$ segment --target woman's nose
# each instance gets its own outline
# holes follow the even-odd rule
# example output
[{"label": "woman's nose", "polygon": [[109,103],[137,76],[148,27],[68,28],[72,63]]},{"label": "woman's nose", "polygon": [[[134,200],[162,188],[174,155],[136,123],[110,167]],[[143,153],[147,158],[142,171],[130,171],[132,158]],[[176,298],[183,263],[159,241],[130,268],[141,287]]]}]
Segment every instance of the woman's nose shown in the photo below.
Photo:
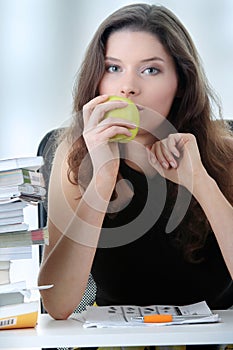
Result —
[{"label": "woman's nose", "polygon": [[127,98],[131,96],[137,96],[140,92],[140,90],[136,83],[133,83],[132,81],[130,82],[125,82],[122,86],[120,90],[121,94],[122,95]]},{"label": "woman's nose", "polygon": [[125,96],[127,98],[131,96],[135,96],[139,94],[139,89],[135,88],[127,87],[125,87],[121,89],[121,94]]}]

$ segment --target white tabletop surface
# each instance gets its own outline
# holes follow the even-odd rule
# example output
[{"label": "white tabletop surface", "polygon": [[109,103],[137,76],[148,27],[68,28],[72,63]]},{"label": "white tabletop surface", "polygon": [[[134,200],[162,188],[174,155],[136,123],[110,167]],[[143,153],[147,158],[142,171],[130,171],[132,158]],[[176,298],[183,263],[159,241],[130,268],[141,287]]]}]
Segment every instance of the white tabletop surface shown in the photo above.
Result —
[{"label": "white tabletop surface", "polygon": [[226,311],[215,311],[221,316],[221,322],[217,323],[209,324],[181,325],[166,326],[140,327],[89,329],[84,329],[80,322],[70,319],[63,321],[58,321],[54,320],[48,315],[39,315],[38,324],[35,328],[29,329],[0,330],[0,348],[23,348],[44,347],[50,348],[57,347],[70,347],[74,346],[81,347],[115,346],[166,345],[209,344],[233,344],[233,310]]}]

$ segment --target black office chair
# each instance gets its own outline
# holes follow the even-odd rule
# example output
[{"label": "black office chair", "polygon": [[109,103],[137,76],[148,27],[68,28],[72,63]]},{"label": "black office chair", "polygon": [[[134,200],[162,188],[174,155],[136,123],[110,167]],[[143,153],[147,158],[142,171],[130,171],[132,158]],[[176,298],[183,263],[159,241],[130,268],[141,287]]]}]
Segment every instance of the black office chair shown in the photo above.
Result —
[{"label": "black office chair", "polygon": [[[44,160],[44,164],[39,171],[42,172],[44,177],[46,189],[48,194],[49,181],[53,160],[56,149],[57,148],[59,135],[64,131],[64,128],[58,128],[60,129],[55,129],[48,132],[43,138],[40,142],[38,147],[37,154],[39,156],[43,156]],[[75,310],[74,313],[77,313],[83,311],[87,305],[93,305],[95,300],[96,292],[96,287],[95,283],[91,274],[90,274],[86,290],[82,299],[80,303]],[[47,194],[44,201],[38,204],[38,224],[39,228],[46,227],[47,223]],[[39,259],[41,264],[43,254],[43,246],[39,246]],[[41,304],[41,312],[46,313],[42,303]],[[58,349],[62,350],[62,348]],[[65,348],[64,349],[69,350]]]},{"label": "black office chair", "polygon": [[233,133],[233,120],[227,120],[228,125],[229,123],[230,128],[232,131]]}]

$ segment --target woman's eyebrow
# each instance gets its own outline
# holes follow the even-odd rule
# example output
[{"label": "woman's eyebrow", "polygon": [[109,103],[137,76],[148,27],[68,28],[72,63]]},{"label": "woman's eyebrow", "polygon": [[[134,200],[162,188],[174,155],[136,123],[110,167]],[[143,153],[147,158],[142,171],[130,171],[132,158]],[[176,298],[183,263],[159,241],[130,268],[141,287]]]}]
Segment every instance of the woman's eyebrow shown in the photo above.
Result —
[{"label": "woman's eyebrow", "polygon": [[[156,56],[148,58],[146,58],[141,60],[140,62],[145,63],[145,62],[158,61],[165,62],[165,60],[163,58]],[[109,56],[107,56],[106,55],[105,60],[115,61],[118,62],[122,62],[121,61],[120,59]]]},{"label": "woman's eyebrow", "polygon": [[106,55],[105,60],[106,60],[114,61],[121,62],[121,60],[113,57],[107,56]]},{"label": "woman's eyebrow", "polygon": [[164,62],[166,61],[162,58],[157,56],[149,58],[147,58],[142,60],[141,62],[145,62],[156,61],[160,61]]}]

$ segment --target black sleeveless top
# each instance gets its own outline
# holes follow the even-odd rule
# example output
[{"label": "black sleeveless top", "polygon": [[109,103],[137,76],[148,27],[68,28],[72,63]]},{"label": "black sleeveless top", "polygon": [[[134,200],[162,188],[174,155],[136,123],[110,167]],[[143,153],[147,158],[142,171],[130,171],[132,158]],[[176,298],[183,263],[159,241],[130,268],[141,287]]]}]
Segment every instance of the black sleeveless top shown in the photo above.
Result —
[{"label": "black sleeveless top", "polygon": [[[130,182],[134,192],[132,199],[116,214],[106,215],[92,269],[92,274],[97,286],[96,303],[101,306],[122,304],[135,305],[169,304],[176,305],[183,305],[205,300],[212,309],[224,309],[233,305],[233,283],[215,238],[214,234],[209,234],[204,247],[201,252],[203,259],[198,264],[185,261],[182,251],[174,243],[174,232],[166,233],[168,221],[171,213],[166,204],[169,193],[167,193],[167,181],[158,175],[151,179],[147,179],[143,174],[134,170],[121,161],[120,170],[122,177]],[[188,199],[184,206],[189,203]]]}]

